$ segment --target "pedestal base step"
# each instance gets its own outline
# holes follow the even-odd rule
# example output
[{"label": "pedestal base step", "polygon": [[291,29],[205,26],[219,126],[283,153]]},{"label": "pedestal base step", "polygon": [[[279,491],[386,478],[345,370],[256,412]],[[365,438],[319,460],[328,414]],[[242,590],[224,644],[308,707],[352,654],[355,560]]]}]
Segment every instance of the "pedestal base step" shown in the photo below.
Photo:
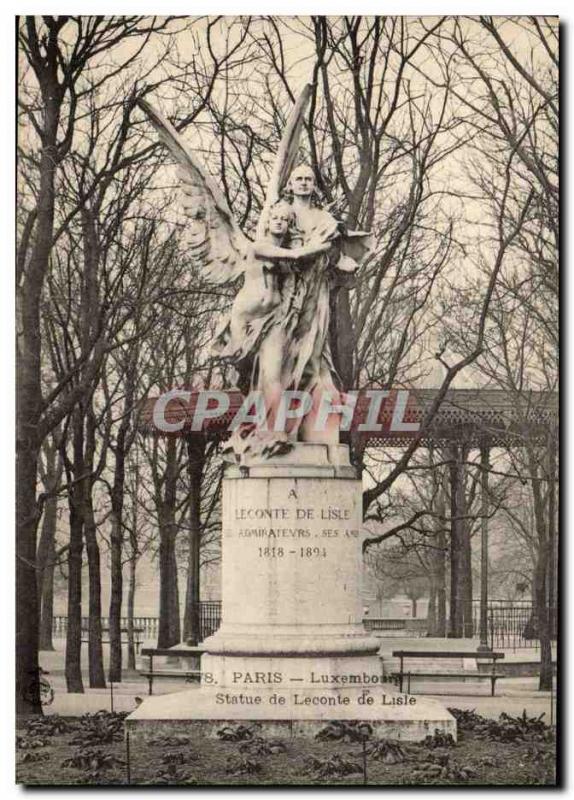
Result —
[{"label": "pedestal base step", "polygon": [[374,736],[409,741],[420,741],[437,729],[456,738],[456,721],[446,708],[436,701],[400,693],[385,688],[367,689],[349,689],[333,691],[303,689],[299,690],[225,690],[199,689],[148,698],[125,721],[131,737],[153,738],[160,734],[179,732],[196,733],[203,736],[216,737],[218,730],[229,724],[259,725],[264,733],[272,735],[313,737],[331,721],[364,721],[372,724]]}]

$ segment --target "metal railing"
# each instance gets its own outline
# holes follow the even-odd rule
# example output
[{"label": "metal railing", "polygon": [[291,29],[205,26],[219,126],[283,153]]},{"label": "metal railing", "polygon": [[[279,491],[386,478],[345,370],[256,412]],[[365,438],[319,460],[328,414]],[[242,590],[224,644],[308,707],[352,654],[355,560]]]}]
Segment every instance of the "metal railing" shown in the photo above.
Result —
[{"label": "metal railing", "polygon": [[[538,632],[531,601],[517,601],[513,602],[492,600],[488,605],[488,643],[494,649],[501,649],[539,648]],[[425,635],[427,623],[426,619],[365,617],[363,621],[366,630],[379,632],[404,631],[406,635],[412,634]],[[221,623],[221,601],[200,601],[200,641],[215,633]],[[141,640],[158,639],[159,617],[139,616],[133,619],[134,628],[141,630]],[[65,638],[67,629],[67,616],[55,615],[53,619],[53,635],[58,638]],[[477,639],[480,634],[480,602],[476,599],[473,603],[473,634]],[[549,609],[552,638],[556,638],[556,609]],[[102,627],[109,628],[109,617],[101,617]],[[127,628],[129,618],[121,617],[121,628]],[[82,628],[87,628],[90,620],[86,617],[82,617]]]},{"label": "metal railing", "polygon": [[[528,648],[539,649],[538,627],[536,621],[532,601],[518,601],[512,602],[501,600],[489,601],[487,618],[488,630],[488,642],[492,649],[519,649]],[[473,636],[480,637],[480,602],[475,600],[473,604]],[[556,639],[556,608],[548,608],[551,634],[551,638]]]},{"label": "metal railing", "polygon": [[[218,629],[221,623],[221,601],[200,601],[200,640],[202,641]],[[141,631],[140,637],[142,640],[157,639],[159,627],[159,616],[138,616],[133,619],[134,628]],[[63,615],[53,615],[53,635],[57,638],[65,638],[67,633],[68,617]],[[109,628],[109,617],[101,617],[101,624],[104,629]],[[87,630],[89,623],[89,617],[82,617],[82,628]],[[128,617],[121,617],[121,628],[128,628]]]},{"label": "metal railing", "polygon": [[221,624],[221,601],[202,601],[200,604],[200,630],[201,634],[200,639],[202,641],[217,631]]},{"label": "metal railing", "polygon": [[[539,646],[538,629],[531,601],[491,600],[488,604],[487,622],[488,626],[488,644],[493,649],[510,649],[514,650],[531,648],[538,652]],[[427,631],[427,620],[419,618],[385,618],[368,616],[363,619],[363,624],[366,630],[381,636],[425,636]],[[480,600],[473,600],[473,636],[480,639]],[[551,638],[556,639],[557,623],[556,609],[549,608]]]}]

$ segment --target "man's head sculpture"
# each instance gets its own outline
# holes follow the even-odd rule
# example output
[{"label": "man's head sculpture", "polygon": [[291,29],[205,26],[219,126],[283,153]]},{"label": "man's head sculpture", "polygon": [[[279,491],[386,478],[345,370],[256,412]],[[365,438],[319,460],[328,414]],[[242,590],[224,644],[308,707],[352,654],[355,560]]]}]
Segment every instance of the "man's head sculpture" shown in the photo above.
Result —
[{"label": "man's head sculpture", "polygon": [[306,164],[302,164],[294,168],[290,176],[285,189],[285,197],[291,200],[293,197],[310,198],[312,206],[320,207],[320,203],[315,174],[312,168]]}]

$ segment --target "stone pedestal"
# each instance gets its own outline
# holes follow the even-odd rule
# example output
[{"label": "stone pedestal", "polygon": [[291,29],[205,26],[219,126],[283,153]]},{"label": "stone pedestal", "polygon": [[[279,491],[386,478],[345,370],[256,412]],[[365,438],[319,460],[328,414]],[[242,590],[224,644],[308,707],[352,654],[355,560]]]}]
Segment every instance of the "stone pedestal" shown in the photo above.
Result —
[{"label": "stone pedestal", "polygon": [[225,721],[255,721],[288,727],[291,733],[314,735],[329,719],[368,720],[383,735],[417,740],[437,728],[456,737],[456,723],[450,714],[437,702],[397,694],[396,688],[383,684],[382,663],[377,654],[380,642],[364,633],[360,584],[362,573],[362,486],[349,462],[347,446],[300,443],[288,454],[265,461],[257,458],[241,467],[229,466],[224,479],[222,533],[222,626],[204,642],[201,689],[147,699],[128,719],[128,726],[140,732],[159,720],[178,720],[178,727],[193,720],[213,732]]},{"label": "stone pedestal", "polygon": [[250,682],[257,672],[260,686],[279,681],[310,686],[311,673],[316,667],[323,673],[381,672],[377,640],[364,634],[360,585],[362,566],[362,534],[361,485],[348,461],[348,447],[301,443],[283,457],[227,469],[223,492],[222,549],[222,624],[218,632],[203,643],[209,654],[203,657],[202,670],[211,673],[219,686],[237,686],[242,673]]}]

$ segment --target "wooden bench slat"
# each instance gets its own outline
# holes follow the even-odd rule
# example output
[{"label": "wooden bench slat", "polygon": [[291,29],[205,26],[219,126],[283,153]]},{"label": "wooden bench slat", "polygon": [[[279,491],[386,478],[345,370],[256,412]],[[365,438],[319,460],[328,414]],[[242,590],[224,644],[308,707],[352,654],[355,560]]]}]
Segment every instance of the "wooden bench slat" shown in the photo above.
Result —
[{"label": "wooden bench slat", "polygon": [[[410,691],[411,679],[416,678],[443,678],[481,680],[491,680],[491,693],[494,697],[496,680],[504,676],[494,671],[496,667],[496,661],[505,657],[504,653],[493,651],[463,651],[397,650],[392,652],[393,657],[400,659],[400,670],[390,673],[394,677],[398,677],[400,690],[402,691],[405,676],[408,682],[408,691]],[[410,665],[405,669],[405,659],[411,660],[418,659],[432,660],[437,659],[472,659],[477,661],[490,663],[492,668],[491,672],[442,672],[414,671]]]},{"label": "wooden bench slat", "polygon": [[168,670],[164,669],[154,670],[153,665],[153,657],[196,658],[206,652],[205,648],[197,646],[190,646],[183,648],[143,648],[141,652],[143,657],[149,657],[149,670],[140,670],[139,674],[143,677],[147,678],[149,685],[148,695],[153,695],[153,684],[154,678],[189,679],[196,677],[201,681],[202,670],[194,669]]},{"label": "wooden bench slat", "polygon": [[187,677],[197,675],[201,676],[202,673],[201,670],[175,671],[154,671],[153,672],[145,671],[140,671],[139,673],[141,676],[149,678],[150,677],[171,677],[175,678],[182,677]]},{"label": "wooden bench slat", "polygon": [[[402,673],[404,676],[419,677],[453,677],[485,679],[498,678],[507,677],[503,674],[497,673],[463,672],[451,672],[447,673],[427,672],[414,672],[406,670]],[[390,675],[398,677],[402,674],[399,672],[394,672]]]},{"label": "wooden bench slat", "polygon": [[440,658],[473,658],[478,660],[505,659],[505,654],[500,652],[457,651],[425,651],[421,650],[415,651],[398,650],[391,653],[395,657],[404,657],[415,658],[419,657]]}]

